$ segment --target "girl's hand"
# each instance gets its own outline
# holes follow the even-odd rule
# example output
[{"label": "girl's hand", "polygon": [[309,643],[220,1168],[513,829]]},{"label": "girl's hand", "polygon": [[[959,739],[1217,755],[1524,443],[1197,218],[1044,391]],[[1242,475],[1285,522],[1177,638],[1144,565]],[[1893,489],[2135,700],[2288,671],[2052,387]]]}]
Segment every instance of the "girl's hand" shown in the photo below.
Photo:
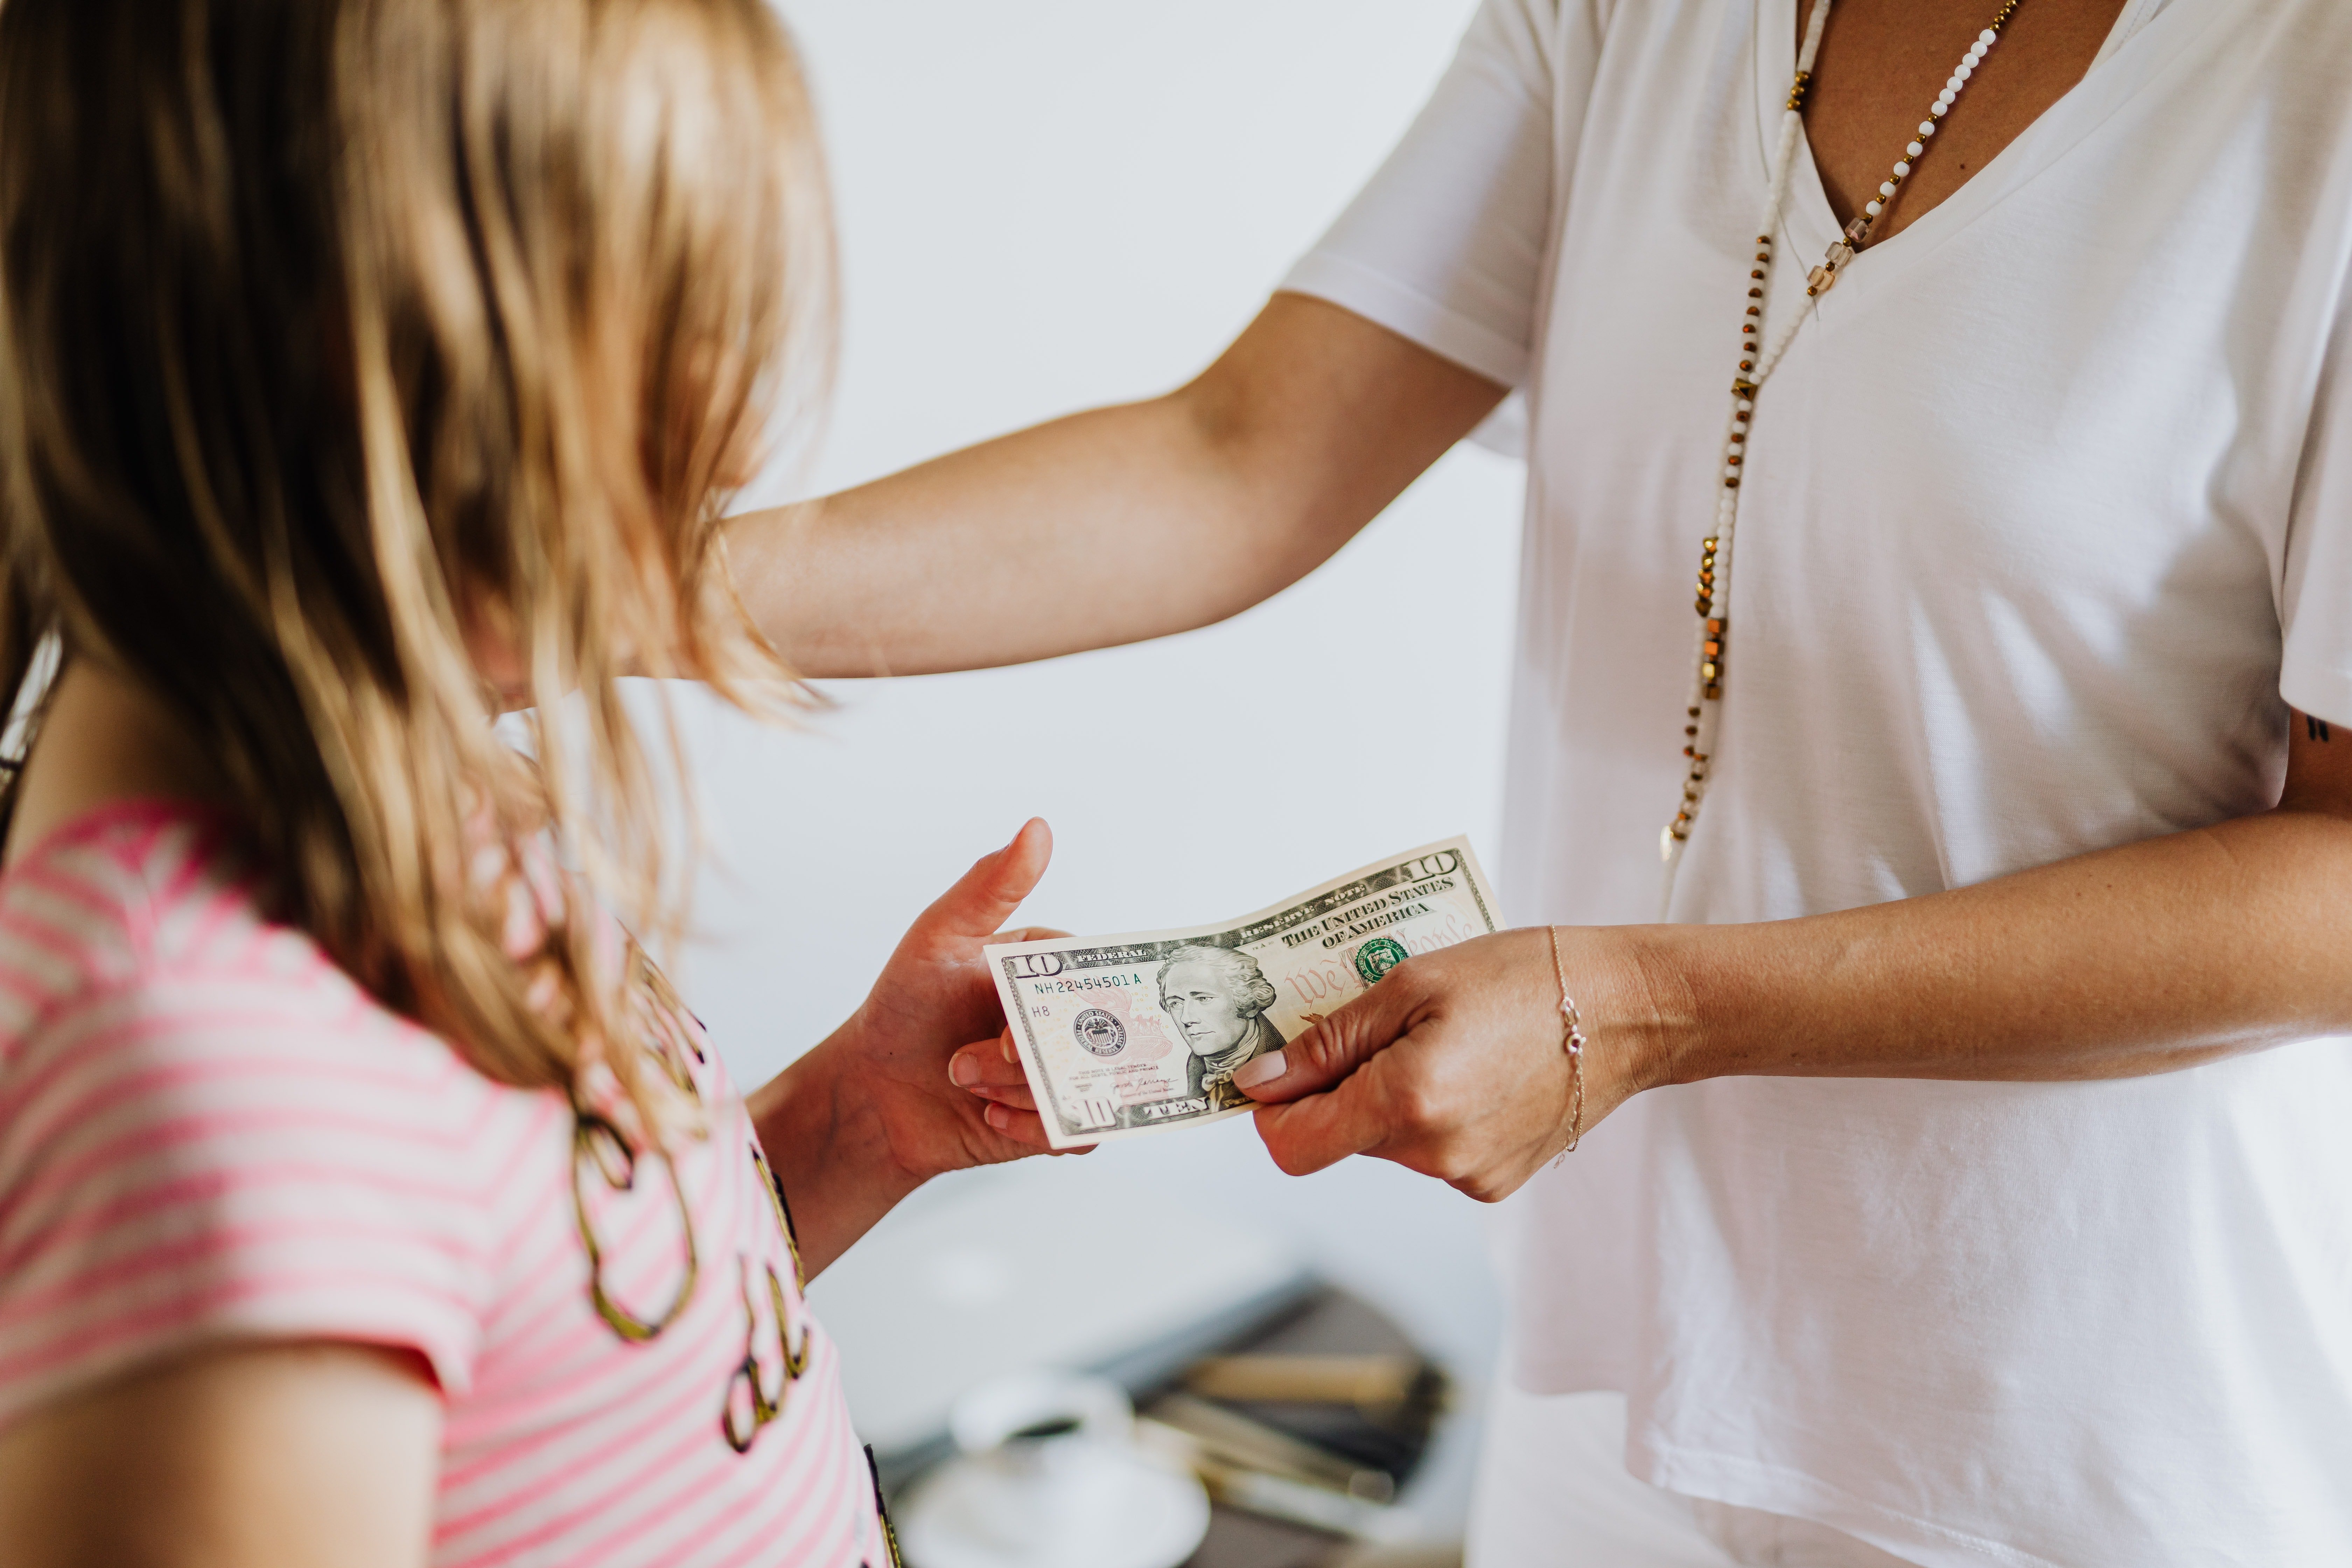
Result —
[{"label": "girl's hand", "polygon": [[[1489,1203],[1507,1196],[1569,1142],[1573,1090],[1549,942],[1539,928],[1502,932],[1410,959],[1284,1048],[1244,1066],[1234,1083],[1258,1102],[1257,1126],[1275,1162],[1289,1174],[1307,1174],[1359,1152],[1390,1159]],[[1589,1132],[1630,1095],[1665,1079],[1638,971],[1602,930],[1562,928],[1561,953],[1586,1033],[1582,1131]]]},{"label": "girl's hand", "polygon": [[1004,848],[983,858],[914,922],[886,964],[866,1000],[835,1038],[841,1089],[865,1102],[857,1110],[877,1119],[893,1163],[917,1182],[950,1170],[1004,1161],[1036,1152],[1047,1142],[1034,1111],[994,1107],[960,1088],[950,1077],[950,1059],[1009,1048],[1000,1001],[982,955],[983,945],[1064,934],[1042,929],[999,930],[1040,880],[1051,857],[1051,834],[1042,819],[1032,819]]}]

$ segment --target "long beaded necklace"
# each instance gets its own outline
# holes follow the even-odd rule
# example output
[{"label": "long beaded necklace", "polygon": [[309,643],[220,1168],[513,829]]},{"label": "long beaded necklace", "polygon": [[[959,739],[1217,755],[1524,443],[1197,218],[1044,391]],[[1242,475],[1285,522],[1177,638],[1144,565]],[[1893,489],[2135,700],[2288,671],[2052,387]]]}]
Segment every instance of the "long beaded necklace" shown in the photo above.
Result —
[{"label": "long beaded necklace", "polygon": [[[1679,808],[1660,837],[1669,900],[1676,870],[1706,794],[1719,727],[1727,638],[1730,574],[1744,461],[1756,397],[1810,312],[1803,310],[1768,343],[1762,333],[1775,243],[1802,128],[1802,107],[1832,0],[1813,0],[1780,128],[1747,292],[1715,523],[1702,545],[1696,585],[1697,646],[1685,730],[1687,769]],[[1938,127],[2022,0],[2006,0],[1956,68],[1886,180],[1808,277],[1807,300],[1827,292],[1869,238],[1881,215],[1925,154]]]}]

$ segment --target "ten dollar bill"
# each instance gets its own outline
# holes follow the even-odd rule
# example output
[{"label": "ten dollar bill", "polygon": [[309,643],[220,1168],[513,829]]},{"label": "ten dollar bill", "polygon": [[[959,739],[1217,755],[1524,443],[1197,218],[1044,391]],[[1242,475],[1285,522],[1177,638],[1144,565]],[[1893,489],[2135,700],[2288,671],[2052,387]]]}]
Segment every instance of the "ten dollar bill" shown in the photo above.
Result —
[{"label": "ten dollar bill", "polygon": [[1199,928],[990,945],[984,949],[1035,1103],[1054,1147],[1068,1148],[1231,1116],[1253,1106],[1229,1081],[1241,1063],[1278,1048],[1407,958],[1502,929],[1496,900],[1465,838],[1459,837],[1383,859],[1239,921]]}]

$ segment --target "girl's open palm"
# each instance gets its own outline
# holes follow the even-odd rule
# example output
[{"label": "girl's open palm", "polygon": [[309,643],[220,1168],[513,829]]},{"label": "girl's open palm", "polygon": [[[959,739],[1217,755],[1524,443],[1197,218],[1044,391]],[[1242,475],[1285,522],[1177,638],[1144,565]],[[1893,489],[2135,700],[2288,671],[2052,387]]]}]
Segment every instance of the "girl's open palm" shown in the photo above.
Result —
[{"label": "girl's open palm", "polygon": [[917,1178],[1036,1152],[1045,1142],[1033,1112],[998,1109],[992,1122],[989,1103],[955,1085],[949,1063],[962,1047],[968,1054],[1003,1054],[1006,1021],[982,952],[984,944],[1066,934],[1040,928],[1000,929],[1042,878],[1051,857],[1051,833],[1042,819],[1031,819],[1005,847],[983,858],[913,922],[845,1032],[856,1044],[855,1084],[882,1120],[894,1162]]}]

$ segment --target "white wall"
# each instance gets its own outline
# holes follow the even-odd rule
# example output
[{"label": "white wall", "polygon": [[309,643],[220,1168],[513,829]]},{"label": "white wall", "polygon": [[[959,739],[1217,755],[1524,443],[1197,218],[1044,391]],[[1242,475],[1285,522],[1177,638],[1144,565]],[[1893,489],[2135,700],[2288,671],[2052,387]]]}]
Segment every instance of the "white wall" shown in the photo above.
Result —
[{"label": "white wall", "polygon": [[[1166,642],[994,673],[830,686],[841,708],[801,736],[759,732],[688,700],[692,751],[719,849],[697,906],[702,935],[679,976],[742,1081],[758,1082],[851,1009],[908,917],[1033,813],[1055,827],[1055,864],[1024,917],[1081,931],[1188,924],[1238,914],[1395,848],[1467,830],[1493,863],[1520,478],[1517,464],[1466,448],[1446,458],[1330,565],[1299,587],[1228,624]],[[845,279],[845,349],[835,425],[813,485],[832,489],[1002,430],[1089,404],[1148,395],[1190,376],[1234,332],[1386,151],[1445,61],[1471,0],[786,0],[817,86],[836,176]],[[1475,1204],[1389,1165],[1362,1161],[1296,1183],[1274,1171],[1244,1120],[1057,1163],[1051,1180],[1145,1173],[1295,1234],[1327,1270],[1371,1295],[1475,1380],[1486,1371],[1497,1319]],[[1202,679],[1249,696],[1210,710],[1174,695]],[[1457,1498],[1466,1451],[1454,1452],[1439,1487]],[[1114,742],[1073,746],[1073,730]]]}]

